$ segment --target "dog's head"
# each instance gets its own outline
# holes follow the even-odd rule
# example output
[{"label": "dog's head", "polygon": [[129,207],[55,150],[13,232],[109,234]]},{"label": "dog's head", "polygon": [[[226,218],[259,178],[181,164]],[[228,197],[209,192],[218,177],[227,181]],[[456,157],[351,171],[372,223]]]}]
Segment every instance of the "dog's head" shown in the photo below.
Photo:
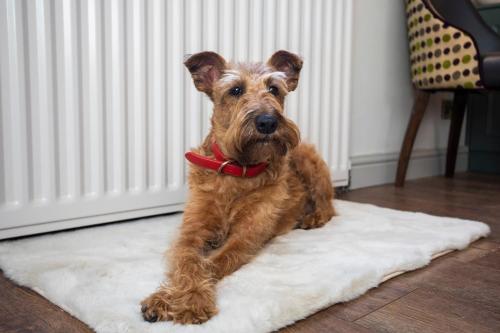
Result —
[{"label": "dog's head", "polygon": [[302,67],[302,60],[296,55],[286,51],[278,51],[265,63],[230,63],[215,52],[202,52],[191,56],[184,62],[192,76],[195,85],[197,89],[207,94],[214,103],[214,112],[212,118],[212,132],[218,144],[227,156],[243,165],[249,165],[272,160],[276,157],[283,156],[291,149],[298,145],[300,138],[298,127],[284,114],[284,102],[286,95],[297,87],[300,71]]}]

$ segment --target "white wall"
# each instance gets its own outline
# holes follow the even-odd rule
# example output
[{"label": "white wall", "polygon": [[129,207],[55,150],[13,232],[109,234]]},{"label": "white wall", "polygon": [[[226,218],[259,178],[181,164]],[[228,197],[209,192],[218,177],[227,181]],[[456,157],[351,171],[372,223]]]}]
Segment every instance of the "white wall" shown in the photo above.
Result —
[{"label": "white wall", "polygon": [[[409,63],[404,6],[404,0],[355,0],[353,9],[354,23],[353,30],[352,85],[351,146],[352,176],[351,187],[355,188],[393,182],[398,155],[408,120],[410,116],[414,93],[410,82]],[[430,104],[417,136],[414,148],[414,158],[411,162],[408,177],[412,178],[439,174],[444,170],[443,156],[447,143],[449,120],[441,120],[440,109],[442,94],[432,95]],[[463,170],[466,155],[462,146],[458,167]]]}]

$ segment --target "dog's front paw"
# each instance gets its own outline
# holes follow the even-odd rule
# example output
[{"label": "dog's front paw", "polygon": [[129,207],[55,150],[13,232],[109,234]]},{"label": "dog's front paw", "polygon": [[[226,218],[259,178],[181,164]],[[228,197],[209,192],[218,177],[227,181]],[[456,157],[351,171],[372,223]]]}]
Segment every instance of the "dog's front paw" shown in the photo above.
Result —
[{"label": "dog's front paw", "polygon": [[172,319],[175,323],[186,324],[200,324],[207,321],[218,312],[215,303],[215,297],[212,291],[198,290],[194,290],[178,295],[173,294],[170,304],[169,312],[172,317]]},{"label": "dog's front paw", "polygon": [[329,219],[317,215],[313,215],[305,218],[303,222],[299,224],[298,228],[306,230],[319,228],[323,227],[326,223],[328,223]]},{"label": "dog's front paw", "polygon": [[302,229],[307,230],[319,228],[323,227],[327,222],[322,222],[312,221],[312,223],[305,223],[300,225],[299,228]]},{"label": "dog's front paw", "polygon": [[141,308],[142,314],[144,319],[149,322],[153,322],[173,319],[169,312],[170,293],[166,290],[160,289],[152,294],[141,302]]}]

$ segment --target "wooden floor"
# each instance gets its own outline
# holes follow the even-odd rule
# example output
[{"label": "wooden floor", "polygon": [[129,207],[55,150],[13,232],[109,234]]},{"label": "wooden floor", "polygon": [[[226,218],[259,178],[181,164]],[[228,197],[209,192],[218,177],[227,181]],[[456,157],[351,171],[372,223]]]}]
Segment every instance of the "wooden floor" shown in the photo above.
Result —
[{"label": "wooden floor", "polygon": [[[370,203],[402,210],[419,211],[437,215],[458,217],[484,221],[493,228],[490,238],[476,242],[467,250],[449,254],[434,261],[426,268],[399,276],[370,291],[362,297],[347,303],[335,305],[280,331],[289,333],[302,332],[318,333],[324,332],[500,332],[500,177],[468,174],[459,174],[454,180],[436,177],[407,182],[405,188],[398,188],[388,185],[356,190],[343,194],[341,199]],[[69,315],[34,292],[15,285],[0,274],[0,332],[48,332],[92,332],[87,326]]]}]

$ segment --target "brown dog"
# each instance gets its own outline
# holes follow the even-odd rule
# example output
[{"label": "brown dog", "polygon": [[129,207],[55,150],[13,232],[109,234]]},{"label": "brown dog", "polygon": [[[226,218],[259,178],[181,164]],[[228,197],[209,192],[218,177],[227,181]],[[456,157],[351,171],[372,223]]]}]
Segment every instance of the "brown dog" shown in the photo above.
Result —
[{"label": "brown dog", "polygon": [[332,203],[333,191],[328,167],[311,145],[299,144],[300,134],[296,125],[284,115],[284,97],[297,87],[302,61],[299,57],[286,51],[277,51],[266,63],[244,64],[227,63],[220,55],[212,52],[201,52],[190,57],[184,62],[191,74],[197,89],[207,94],[214,103],[211,131],[198,149],[186,156],[193,164],[190,168],[189,181],[190,195],[185,211],[179,238],[170,250],[168,282],[142,302],[143,317],[148,321],[169,320],[182,324],[202,323],[217,313],[215,298],[215,285],[217,281],[249,262],[264,245],[272,238],[296,228],[309,229],[323,226],[335,213]]}]

